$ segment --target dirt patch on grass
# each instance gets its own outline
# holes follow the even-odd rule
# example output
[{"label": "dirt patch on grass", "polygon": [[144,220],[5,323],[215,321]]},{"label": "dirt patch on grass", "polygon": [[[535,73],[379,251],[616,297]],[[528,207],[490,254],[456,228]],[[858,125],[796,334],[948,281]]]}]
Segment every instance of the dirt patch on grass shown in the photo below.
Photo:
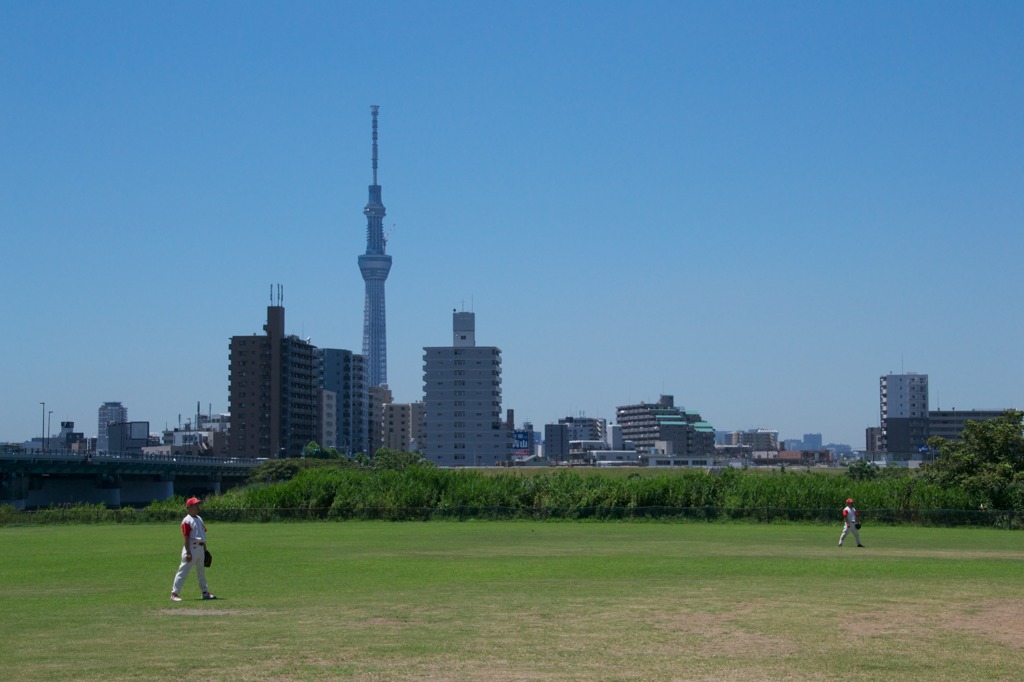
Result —
[{"label": "dirt patch on grass", "polygon": [[392,617],[371,617],[362,621],[362,625],[373,626],[402,626],[418,624],[422,622],[417,620]]},{"label": "dirt patch on grass", "polygon": [[966,631],[977,637],[1018,649],[1024,649],[1024,637],[1019,633],[1024,632],[1024,600],[995,601],[991,600],[967,606],[955,606],[936,609],[934,605],[915,607],[911,605],[890,608],[869,613],[856,613],[845,616],[839,626],[850,635],[868,638],[883,637],[905,642],[919,642],[922,634],[931,631]]},{"label": "dirt patch on grass", "polygon": [[898,556],[918,558],[928,558],[962,560],[1002,560],[1017,561],[1024,560],[1024,552],[1019,551],[973,550],[952,549],[948,550],[921,550],[905,549],[898,552]]},{"label": "dirt patch on grass", "polygon": [[757,617],[757,607],[748,606],[721,613],[656,613],[651,616],[652,623],[656,627],[684,637],[690,643],[691,653],[703,656],[736,656],[762,658],[783,656],[797,652],[797,646],[783,637],[757,631],[750,623]]},{"label": "dirt patch on grass", "polygon": [[980,603],[968,609],[962,609],[957,613],[945,615],[943,625],[949,629],[966,630],[975,635],[1018,649],[1024,649],[1024,638],[1021,634],[1024,630],[1024,600],[996,601],[995,600]]},{"label": "dirt patch on grass", "polygon": [[238,610],[226,609],[192,609],[186,608],[184,609],[162,609],[155,612],[159,615],[190,616],[214,616],[237,615],[243,612]]},{"label": "dirt patch on grass", "polygon": [[920,610],[916,610],[911,606],[904,607],[892,607],[865,612],[844,614],[839,624],[840,629],[848,636],[867,638],[885,637],[897,641],[913,641],[918,639],[924,630],[934,628],[935,624],[930,615]]}]

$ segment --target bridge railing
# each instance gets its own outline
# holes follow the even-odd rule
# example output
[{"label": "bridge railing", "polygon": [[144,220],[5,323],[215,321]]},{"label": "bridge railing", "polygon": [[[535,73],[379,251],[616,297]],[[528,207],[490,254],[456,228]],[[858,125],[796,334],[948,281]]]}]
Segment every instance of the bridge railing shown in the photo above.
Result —
[{"label": "bridge railing", "polygon": [[147,462],[156,464],[214,466],[244,469],[252,468],[263,462],[259,459],[209,456],[141,453],[85,453],[62,450],[45,452],[17,450],[2,448],[0,452],[0,460],[21,461],[35,463],[56,462],[133,463]]}]

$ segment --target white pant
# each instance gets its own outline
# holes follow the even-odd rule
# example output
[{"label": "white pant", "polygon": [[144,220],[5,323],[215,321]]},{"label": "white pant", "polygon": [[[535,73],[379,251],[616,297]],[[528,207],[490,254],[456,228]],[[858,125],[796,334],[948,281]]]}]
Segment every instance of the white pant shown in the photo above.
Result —
[{"label": "white pant", "polygon": [[854,524],[844,523],[844,528],[841,534],[839,541],[839,546],[842,546],[844,540],[849,532],[852,531],[856,540],[857,545],[861,545],[858,531]]},{"label": "white pant", "polygon": [[173,582],[172,593],[180,595],[181,589],[186,578],[194,565],[199,584],[203,594],[208,593],[208,587],[205,575],[205,568],[204,564],[205,556],[205,546],[193,544],[192,549],[192,562],[188,561],[186,557],[186,551],[184,547],[182,549],[180,565]]}]

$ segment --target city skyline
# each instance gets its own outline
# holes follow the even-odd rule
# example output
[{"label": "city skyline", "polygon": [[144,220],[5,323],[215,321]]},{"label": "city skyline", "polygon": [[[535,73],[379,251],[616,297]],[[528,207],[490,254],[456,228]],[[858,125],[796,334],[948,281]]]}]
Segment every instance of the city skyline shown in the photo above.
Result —
[{"label": "city skyline", "polygon": [[670,395],[720,430],[774,429],[783,440],[821,432],[825,441],[863,447],[865,428],[879,425],[878,378],[890,372],[929,374],[932,410],[1021,407],[1024,371],[1017,353],[1024,325],[1004,295],[1024,285],[1016,259],[1022,245],[1024,139],[1019,124],[1024,104],[1024,7],[1014,3],[826,6],[809,2],[707,6],[654,1],[628,7],[609,2],[544,4],[528,1],[508,7],[466,2],[341,6],[316,1],[288,8],[260,2],[247,7],[30,4],[0,5],[0,221],[4,228],[4,331],[0,340],[0,440],[21,441],[40,435],[40,407],[90,433],[100,404],[117,400],[155,432],[202,407],[227,412],[229,338],[261,329],[269,284],[285,285],[289,333],[328,348],[360,349],[365,288],[351,259],[365,245],[366,108],[380,104],[390,251],[402,264],[388,279],[388,383],[398,403],[422,399],[423,348],[446,342],[452,307],[477,313],[482,344],[502,347],[503,407],[537,426],[580,414],[614,421],[615,407]]}]

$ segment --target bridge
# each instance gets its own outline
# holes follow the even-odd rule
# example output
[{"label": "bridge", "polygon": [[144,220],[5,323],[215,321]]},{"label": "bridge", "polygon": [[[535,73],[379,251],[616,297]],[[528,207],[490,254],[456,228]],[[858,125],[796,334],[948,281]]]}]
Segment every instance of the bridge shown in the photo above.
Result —
[{"label": "bridge", "polygon": [[179,495],[204,495],[220,492],[247,481],[251,470],[263,460],[236,458],[122,453],[34,452],[5,448],[0,450],[0,504],[10,504],[21,510],[76,503],[104,504],[110,507],[140,506]]}]

